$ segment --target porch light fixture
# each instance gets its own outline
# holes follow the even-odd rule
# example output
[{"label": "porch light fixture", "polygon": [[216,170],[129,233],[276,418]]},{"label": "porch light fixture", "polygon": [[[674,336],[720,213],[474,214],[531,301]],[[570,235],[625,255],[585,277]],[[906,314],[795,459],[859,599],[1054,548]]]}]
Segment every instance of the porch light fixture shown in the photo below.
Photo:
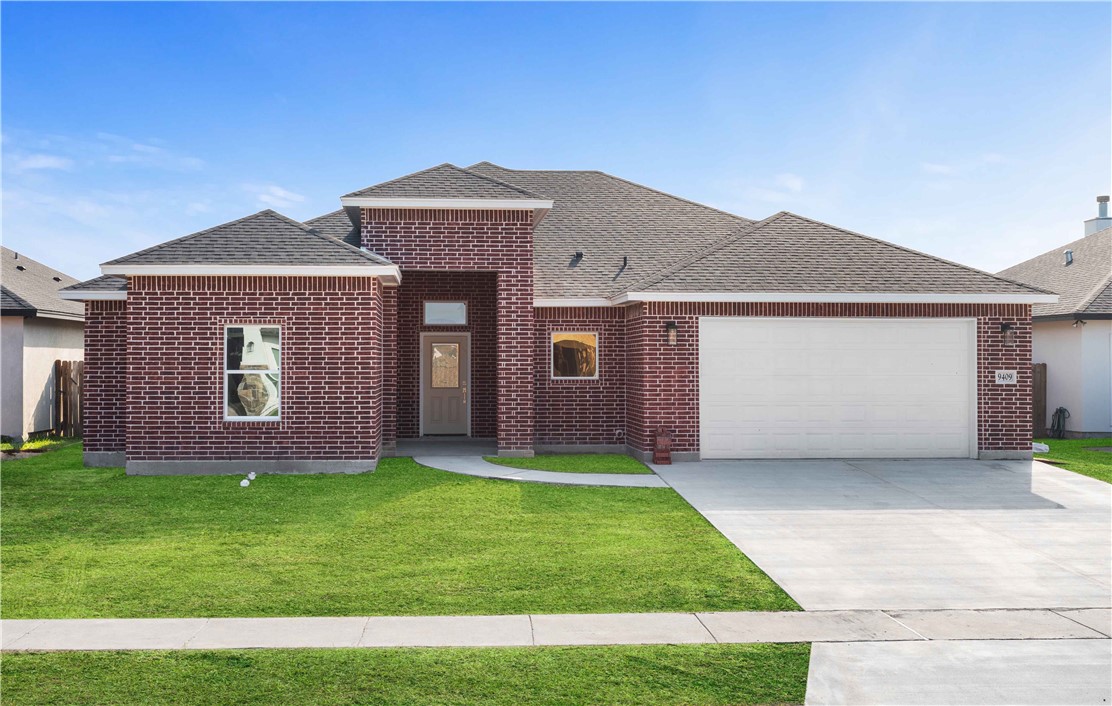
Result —
[{"label": "porch light fixture", "polygon": [[678,324],[674,321],[669,321],[665,323],[665,328],[667,339],[667,343],[669,346],[673,346],[677,344],[678,334]]},{"label": "porch light fixture", "polygon": [[1000,326],[1000,330],[1003,336],[1003,341],[1005,346],[1014,346],[1016,338],[1016,331],[1014,326],[1010,323],[1002,323]]},{"label": "porch light fixture", "polygon": [[1087,322],[1085,320],[1077,319],[1076,319],[1072,325],[1073,328],[1076,328],[1080,326],[1085,326]]}]

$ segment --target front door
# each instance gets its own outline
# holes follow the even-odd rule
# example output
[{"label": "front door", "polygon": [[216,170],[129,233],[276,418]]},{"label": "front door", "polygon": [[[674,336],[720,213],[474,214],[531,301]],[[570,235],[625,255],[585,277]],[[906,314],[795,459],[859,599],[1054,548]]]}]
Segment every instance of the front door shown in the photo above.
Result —
[{"label": "front door", "polygon": [[468,389],[470,369],[469,358],[469,336],[461,334],[427,334],[422,337],[421,361],[422,411],[422,435],[468,435],[470,430]]}]

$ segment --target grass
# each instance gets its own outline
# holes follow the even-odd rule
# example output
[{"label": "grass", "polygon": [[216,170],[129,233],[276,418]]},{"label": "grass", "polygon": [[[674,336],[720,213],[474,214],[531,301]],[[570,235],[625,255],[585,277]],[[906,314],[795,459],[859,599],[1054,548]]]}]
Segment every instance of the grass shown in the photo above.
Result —
[{"label": "grass", "polygon": [[791,598],[670,489],[572,487],[487,480],[429,469],[404,458],[384,460],[375,473],[356,475],[262,475],[247,488],[239,487],[240,476],[125,476],[121,469],[82,469],[79,445],[0,466],[0,523],[4,618],[91,618],[116,617],[422,615],[799,609]]},{"label": "grass", "polygon": [[1095,447],[1112,447],[1112,438],[1091,438],[1089,439],[1036,439],[1036,441],[1049,445],[1050,451],[1044,454],[1036,453],[1035,458],[1062,462],[1059,467],[1112,484],[1112,453],[1086,450]]},{"label": "grass", "polygon": [[483,457],[489,462],[504,466],[516,468],[562,472],[632,474],[652,474],[651,470],[641,462],[627,455],[621,454],[543,454],[528,458]]},{"label": "grass", "polygon": [[58,437],[59,436],[43,436],[38,438],[32,439],[25,441],[20,444],[15,444],[9,437],[5,437],[5,441],[0,441],[0,452],[42,452],[55,450],[81,442],[79,439]]},{"label": "grass", "polygon": [[784,704],[804,702],[810,646],[803,644],[751,644],[545,648],[268,650],[189,652],[83,652],[4,655],[2,666],[5,704],[152,704],[314,704],[323,706],[355,704],[487,706],[610,704],[615,706]]}]

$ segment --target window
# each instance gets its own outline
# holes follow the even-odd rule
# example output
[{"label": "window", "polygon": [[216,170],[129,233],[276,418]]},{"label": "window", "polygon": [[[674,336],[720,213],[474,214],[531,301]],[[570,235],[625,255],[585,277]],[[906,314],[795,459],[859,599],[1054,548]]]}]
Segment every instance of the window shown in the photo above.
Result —
[{"label": "window", "polygon": [[552,377],[556,379],[568,378],[593,379],[598,378],[597,355],[597,333],[559,332],[552,334]]},{"label": "window", "polygon": [[465,325],[467,321],[467,302],[424,302],[424,325]]},{"label": "window", "polygon": [[435,388],[459,388],[459,344],[453,343],[432,343],[431,386]]},{"label": "window", "polygon": [[280,329],[276,326],[254,325],[228,326],[225,331],[225,419],[231,421],[278,420],[280,411]]}]

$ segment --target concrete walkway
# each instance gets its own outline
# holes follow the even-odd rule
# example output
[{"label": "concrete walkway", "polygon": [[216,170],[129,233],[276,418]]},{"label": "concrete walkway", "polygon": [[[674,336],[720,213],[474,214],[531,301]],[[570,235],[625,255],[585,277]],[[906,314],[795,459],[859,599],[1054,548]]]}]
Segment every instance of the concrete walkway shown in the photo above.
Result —
[{"label": "concrete walkway", "polygon": [[1112,633],[1112,609],[1085,610],[865,611],[510,615],[504,616],[263,618],[102,619],[74,620],[0,620],[3,650],[10,651],[372,647],[457,647],[650,644],[802,642],[874,642],[984,640],[1107,640]]},{"label": "concrete walkway", "polygon": [[584,486],[637,487],[649,487],[656,488],[669,487],[657,474],[617,474],[557,472],[514,468],[491,463],[478,456],[435,456],[415,456],[414,460],[419,464],[446,471],[485,478],[539,483]]}]

